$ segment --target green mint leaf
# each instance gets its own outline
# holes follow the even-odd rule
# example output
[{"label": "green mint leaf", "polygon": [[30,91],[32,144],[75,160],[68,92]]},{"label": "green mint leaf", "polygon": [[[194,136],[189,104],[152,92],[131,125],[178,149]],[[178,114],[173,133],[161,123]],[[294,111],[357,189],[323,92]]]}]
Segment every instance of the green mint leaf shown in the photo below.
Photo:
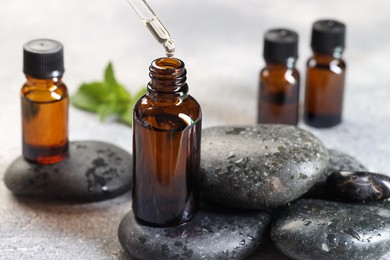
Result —
[{"label": "green mint leaf", "polygon": [[85,83],[80,86],[79,91],[80,92],[81,92],[92,97],[101,102],[104,102],[107,98],[111,90],[109,85],[103,82],[93,82],[91,83]]},{"label": "green mint leaf", "polygon": [[78,91],[72,98],[71,96],[71,101],[74,106],[78,108],[92,112],[97,112],[100,104],[100,102],[93,97],[81,91]]},{"label": "green mint leaf", "polygon": [[121,113],[120,112],[119,118],[120,122],[121,122],[129,126],[132,126],[133,109],[133,108],[129,106]]},{"label": "green mint leaf", "polygon": [[105,104],[101,104],[98,108],[98,111],[97,111],[99,115],[101,121],[103,121],[110,115],[111,115],[115,113],[115,103],[103,103]]},{"label": "green mint leaf", "polygon": [[131,100],[131,96],[130,94],[122,84],[117,84],[116,93],[119,100],[122,101],[129,102]]},{"label": "green mint leaf", "polygon": [[125,86],[116,81],[114,70],[112,63],[108,63],[105,69],[103,81],[97,82],[83,83],[79,88],[76,94],[71,98],[71,102],[75,107],[89,111],[98,113],[101,121],[112,115],[117,115],[119,121],[128,125],[131,126],[132,122],[132,113],[134,105],[141,96],[146,93],[146,89],[144,87],[133,96],[126,90]]},{"label": "green mint leaf", "polygon": [[127,125],[132,126],[133,112],[134,106],[139,99],[141,97],[146,93],[146,89],[147,88],[143,87],[136,93],[134,97],[131,101],[120,114],[119,116],[119,120]]},{"label": "green mint leaf", "polygon": [[105,83],[106,83],[112,87],[115,87],[113,86],[117,85],[117,81],[116,81],[113,67],[111,62],[110,61],[106,68],[104,74],[104,79]]}]

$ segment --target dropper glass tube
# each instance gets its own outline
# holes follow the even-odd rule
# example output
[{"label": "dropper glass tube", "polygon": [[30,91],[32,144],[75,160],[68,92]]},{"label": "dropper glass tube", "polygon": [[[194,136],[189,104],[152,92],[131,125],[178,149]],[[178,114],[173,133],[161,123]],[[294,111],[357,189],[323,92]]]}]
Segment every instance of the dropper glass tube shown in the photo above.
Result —
[{"label": "dropper glass tube", "polygon": [[174,56],[176,44],[168,31],[153,11],[147,3],[146,1],[142,0],[127,0],[132,7],[135,11],[141,20],[149,30],[158,42],[163,45],[167,56],[170,57]]}]

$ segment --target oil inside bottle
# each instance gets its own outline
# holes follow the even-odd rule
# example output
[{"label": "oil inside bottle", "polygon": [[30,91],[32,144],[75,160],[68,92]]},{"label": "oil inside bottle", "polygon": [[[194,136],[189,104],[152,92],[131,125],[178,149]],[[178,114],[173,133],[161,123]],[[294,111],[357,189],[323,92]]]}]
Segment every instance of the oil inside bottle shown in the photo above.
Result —
[{"label": "oil inside bottle", "polygon": [[263,69],[260,74],[260,92],[258,104],[258,116],[257,121],[258,123],[279,124],[284,124],[297,125],[298,121],[299,91],[299,72],[295,69],[289,69],[285,68],[281,65],[273,65],[272,68]]},{"label": "oil inside bottle", "polygon": [[342,120],[343,101],[345,80],[345,62],[342,60],[336,60],[331,56],[317,55],[317,61],[313,58],[308,60],[308,65],[306,83],[304,119],[307,124],[314,127],[331,127],[340,124]]},{"label": "oil inside bottle", "polygon": [[67,121],[68,96],[61,91],[61,89],[52,92],[35,90],[27,90],[21,97],[22,108],[23,148],[23,154],[26,160],[40,164],[52,164],[61,161],[68,156]]},{"label": "oil inside bottle", "polygon": [[198,180],[200,156],[199,157],[201,126],[200,121],[194,123],[190,117],[184,114],[151,114],[145,113],[142,118],[134,120],[134,141],[144,144],[143,146],[137,145],[134,147],[136,156],[135,160],[143,163],[136,163],[134,171],[137,173],[134,180],[133,201],[133,208],[137,215],[138,220],[145,223],[151,223],[155,226],[164,226],[177,225],[177,223],[182,223],[193,217],[192,214],[198,206],[196,202],[199,194],[199,185]]}]

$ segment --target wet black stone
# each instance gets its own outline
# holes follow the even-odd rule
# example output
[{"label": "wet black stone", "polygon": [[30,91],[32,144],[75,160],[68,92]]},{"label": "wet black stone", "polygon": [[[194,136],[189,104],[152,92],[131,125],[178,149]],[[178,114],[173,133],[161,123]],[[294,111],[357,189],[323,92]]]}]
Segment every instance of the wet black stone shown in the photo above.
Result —
[{"label": "wet black stone", "polygon": [[327,190],[330,195],[335,199],[342,201],[353,202],[357,202],[379,200],[386,199],[390,197],[390,177],[385,175],[367,172],[359,172],[341,171],[339,172],[335,172],[328,177],[327,182]]},{"label": "wet black stone", "polygon": [[328,199],[332,199],[332,198],[327,191],[327,187],[326,183],[327,179],[333,172],[340,171],[367,171],[367,168],[359,161],[355,158],[347,154],[337,150],[329,149],[329,162],[325,170],[316,183],[304,196],[305,198]]},{"label": "wet black stone", "polygon": [[271,237],[273,242],[278,249],[286,255],[294,259],[362,259],[377,259],[385,255],[390,253],[390,209],[371,205],[359,204],[351,204],[318,200],[300,200],[287,208],[279,217],[274,220],[271,231]]},{"label": "wet black stone", "polygon": [[265,231],[271,220],[270,214],[265,212],[238,212],[214,210],[201,210],[192,220],[180,226],[164,228],[159,228],[140,225],[135,219],[133,212],[131,210],[124,218],[119,227],[118,234],[119,240],[123,248],[133,257],[137,259],[164,259],[244,259],[250,255],[262,241]]},{"label": "wet black stone", "polygon": [[201,172],[204,177],[202,190],[203,198],[230,207],[248,209],[260,209],[276,207],[283,205],[298,198],[314,185],[328,163],[328,153],[320,141],[310,133],[297,127],[277,125],[253,125],[251,126],[234,126],[216,127],[205,129],[202,133],[202,151]]},{"label": "wet black stone", "polygon": [[115,197],[131,189],[132,173],[132,159],[130,154],[116,146],[107,143],[94,141],[80,141],[70,143],[70,157],[59,163],[50,165],[39,165],[30,163],[19,157],[9,166],[5,173],[4,181],[9,190],[17,195],[42,198],[43,199],[56,199],[74,201],[89,201],[102,200]]},{"label": "wet black stone", "polygon": [[284,255],[279,251],[277,249],[273,244],[269,237],[267,241],[266,241],[257,248],[254,254],[253,254],[246,260],[290,260],[292,259]]}]

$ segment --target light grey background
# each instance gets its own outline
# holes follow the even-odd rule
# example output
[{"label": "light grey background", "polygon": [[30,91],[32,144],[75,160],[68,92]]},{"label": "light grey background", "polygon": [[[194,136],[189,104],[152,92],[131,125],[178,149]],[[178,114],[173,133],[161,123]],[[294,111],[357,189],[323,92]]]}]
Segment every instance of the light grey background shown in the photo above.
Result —
[{"label": "light grey background", "polygon": [[[148,0],[150,4],[171,33],[178,44],[176,55],[186,63],[190,93],[202,104],[205,126],[255,123],[258,72],[264,64],[261,57],[263,33],[269,28],[284,27],[296,30],[300,37],[300,56],[297,66],[304,80],[305,63],[311,52],[309,46],[311,23],[320,18],[336,18],[346,23],[348,28],[345,58],[347,62],[347,84],[343,125],[326,130],[313,129],[300,125],[316,134],[328,147],[342,150],[358,158],[372,171],[390,173],[389,161],[390,153],[390,3],[386,0],[330,0],[326,1],[302,0],[248,0],[244,1],[208,0],[185,1],[181,0]],[[21,153],[19,89],[24,81],[22,70],[22,45],[29,40],[43,37],[56,39],[64,43],[66,72],[64,80],[68,86],[70,93],[74,93],[81,82],[99,79],[108,61],[113,61],[119,81],[124,83],[130,90],[135,91],[148,82],[148,66],[153,59],[164,55],[162,47],[158,45],[130,8],[125,0],[2,0],[0,4],[0,103],[1,109],[0,124],[0,180],[8,164]],[[68,205],[27,200],[14,198],[0,181],[0,259],[121,259],[126,257],[117,241],[116,230],[121,218],[131,208],[130,193],[106,202],[77,205]],[[131,151],[131,129],[112,120],[100,124],[98,116],[70,107],[70,140],[94,139],[113,143],[127,150]]]}]

